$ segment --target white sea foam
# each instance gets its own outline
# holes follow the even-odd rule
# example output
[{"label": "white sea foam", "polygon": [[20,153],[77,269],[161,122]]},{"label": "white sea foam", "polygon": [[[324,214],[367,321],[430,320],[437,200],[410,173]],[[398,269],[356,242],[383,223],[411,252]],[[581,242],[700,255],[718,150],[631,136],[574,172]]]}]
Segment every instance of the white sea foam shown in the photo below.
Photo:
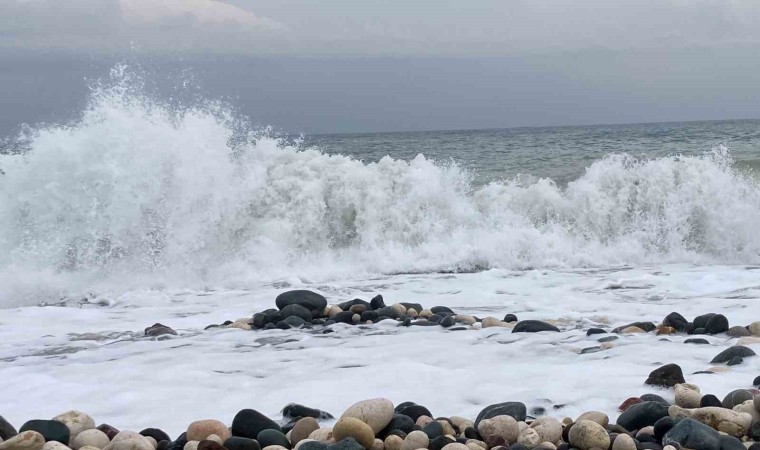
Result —
[{"label": "white sea foam", "polygon": [[646,161],[616,153],[592,164],[582,176],[562,189],[546,178],[527,184],[512,180],[473,189],[469,174],[454,164],[441,165],[421,155],[409,162],[386,157],[374,164],[286,144],[266,132],[252,131],[223,104],[202,101],[184,108],[163,104],[142,93],[139,80],[118,66],[111,83],[96,88],[82,118],[72,125],[42,127],[30,134],[27,153],[0,156],[0,241],[0,305],[11,306],[57,300],[62,296],[150,287],[243,287],[280,279],[331,280],[394,273],[479,270],[485,268],[596,267],[650,263],[760,263],[760,237],[754,230],[760,219],[760,189],[755,181],[735,170],[725,147],[699,157],[668,157]]}]

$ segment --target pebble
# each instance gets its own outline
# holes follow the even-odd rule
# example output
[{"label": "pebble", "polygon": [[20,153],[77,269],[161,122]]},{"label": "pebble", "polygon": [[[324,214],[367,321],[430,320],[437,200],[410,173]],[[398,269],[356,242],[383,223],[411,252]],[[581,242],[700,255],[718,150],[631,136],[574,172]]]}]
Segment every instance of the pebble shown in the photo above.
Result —
[{"label": "pebble", "polygon": [[676,364],[671,363],[660,367],[651,372],[644,384],[650,385],[668,387],[672,387],[679,383],[685,383],[685,381],[681,367]]},{"label": "pebble", "polygon": [[756,353],[751,349],[747,347],[740,345],[735,345],[723,351],[714,357],[710,362],[711,364],[720,363],[726,363],[730,361],[736,357],[740,357],[744,358],[747,357],[756,356]]},{"label": "pebble", "polygon": [[474,423],[475,427],[479,429],[479,423],[481,420],[501,415],[507,415],[512,417],[517,421],[525,421],[527,414],[527,409],[524,403],[518,402],[504,402],[502,403],[492,404],[483,409],[478,415]]},{"label": "pebble", "polygon": [[325,297],[315,292],[307,290],[293,290],[291,291],[283,292],[276,297],[275,302],[277,308],[281,310],[288,305],[295,304],[305,307],[315,315],[321,314],[327,306],[327,301]]},{"label": "pebble", "polygon": [[307,438],[310,439],[322,442],[335,442],[333,437],[332,428],[319,428],[311,433]]},{"label": "pebble", "polygon": [[619,411],[623,412],[627,410],[628,408],[634,404],[641,403],[642,401],[643,400],[637,397],[630,397],[624,401],[618,408]]},{"label": "pebble", "polygon": [[421,405],[419,405],[413,402],[405,402],[400,404],[395,407],[395,413],[405,415],[411,418],[415,423],[420,416],[425,416],[432,417],[432,414],[429,409]]},{"label": "pebble", "polygon": [[429,444],[429,439],[428,435],[418,429],[417,431],[410,432],[407,436],[403,441],[401,446],[401,450],[415,450],[421,448],[427,448]]},{"label": "pebble", "polygon": [[497,445],[508,445],[517,442],[520,433],[520,429],[517,420],[513,417],[509,415],[499,415],[488,418],[484,418],[480,420],[477,426],[477,430],[489,447]]},{"label": "pebble", "polygon": [[271,429],[266,429],[261,431],[258,435],[256,440],[258,441],[262,448],[266,448],[272,446],[278,446],[289,450],[291,448],[291,444],[287,437],[279,430]]},{"label": "pebble", "polygon": [[637,450],[636,444],[633,438],[626,434],[619,434],[617,436],[612,444],[611,450]]},{"label": "pebble", "polygon": [[540,435],[535,429],[531,428],[526,428],[520,432],[518,439],[518,443],[524,445],[529,448],[533,448],[543,441]]},{"label": "pebble", "polygon": [[374,443],[375,436],[372,428],[367,424],[356,418],[348,416],[344,416],[337,421],[332,430],[335,441],[339,441],[345,438],[349,437],[353,438],[366,449],[370,449]]},{"label": "pebble", "polygon": [[228,450],[260,450],[261,448],[258,442],[252,439],[240,437],[233,436],[224,441],[223,446]]},{"label": "pebble", "polygon": [[19,433],[14,436],[7,439],[0,443],[0,450],[42,450],[45,444],[45,438],[38,432],[30,430]]},{"label": "pebble", "polygon": [[[154,450],[154,449],[150,442],[143,436],[135,432],[129,431],[120,431],[103,450]],[[196,446],[197,448],[197,441],[193,441]]]},{"label": "pebble", "polygon": [[718,432],[710,427],[692,419],[687,418],[679,421],[665,434],[662,440],[662,445],[674,445],[675,448],[688,448],[696,450],[720,450],[720,441]]},{"label": "pebble", "polygon": [[500,327],[507,328],[511,325],[504,322],[497,318],[488,316],[482,319],[482,328]]},{"label": "pebble", "polygon": [[155,428],[148,428],[143,430],[138,433],[146,437],[150,436],[158,442],[164,441],[171,441],[171,438],[163,431],[159,429]]},{"label": "pebble", "polygon": [[390,435],[385,438],[384,442],[384,446],[385,450],[401,450],[404,439],[398,436],[394,435]]},{"label": "pebble", "polygon": [[35,431],[41,434],[44,438],[46,442],[56,441],[68,446],[70,439],[70,430],[66,425],[58,421],[52,420],[43,420],[38,419],[28,421],[21,426],[18,432],[31,431]]},{"label": "pebble", "polygon": [[394,415],[394,405],[390,400],[383,398],[376,398],[358,402],[349,407],[344,413],[342,417],[352,417],[362,421],[371,427],[375,434],[384,429],[391,421]]},{"label": "pebble", "polygon": [[603,427],[606,427],[609,423],[609,417],[605,414],[600,412],[594,411],[589,411],[591,412],[586,412],[580,415],[576,420],[577,423],[583,420],[589,420],[597,423]]},{"label": "pebble", "polygon": [[734,326],[730,328],[726,331],[726,335],[733,337],[743,337],[750,336],[750,332],[744,327],[740,326]]},{"label": "pebble", "polygon": [[697,385],[686,383],[680,383],[675,385],[675,404],[684,408],[696,408],[700,407],[700,403],[702,396]]},{"label": "pebble", "polygon": [[746,413],[737,412],[729,409],[714,407],[707,407],[692,409],[685,409],[674,405],[669,407],[668,412],[669,416],[675,419],[684,418],[690,418],[703,423],[717,430],[732,436],[740,437],[745,434],[749,430],[752,420],[752,416]]},{"label": "pebble", "polygon": [[257,411],[252,409],[244,409],[237,413],[234,418],[232,423],[231,430],[232,436],[246,437],[254,440],[263,429],[273,429],[281,431],[280,426],[269,418]]},{"label": "pebble", "polygon": [[562,426],[558,420],[548,417],[540,418],[533,421],[530,425],[539,435],[541,438],[541,442],[547,442],[556,443],[562,438]]},{"label": "pebble", "polygon": [[546,322],[535,320],[525,320],[523,321],[517,322],[512,331],[513,333],[528,332],[528,333],[549,331],[552,332],[560,332],[560,330],[555,326]]},{"label": "pebble", "polygon": [[716,314],[708,319],[706,323],[704,328],[706,333],[712,335],[726,332],[729,328],[729,323],[727,319],[724,315],[720,314]]},{"label": "pebble", "polygon": [[705,345],[709,345],[709,341],[703,338],[689,338],[684,341],[684,343],[689,344]]},{"label": "pebble", "polygon": [[75,439],[71,440],[71,448],[74,450],[79,450],[83,447],[88,446],[92,446],[101,449],[105,448],[110,442],[109,437],[103,432],[97,429],[88,429],[90,430],[85,430],[78,434]]},{"label": "pebble", "polygon": [[91,416],[79,411],[73,410],[60,414],[52,419],[63,423],[70,429],[70,439],[73,440],[82,431],[95,428],[95,423]]},{"label": "pebble", "polygon": [[676,331],[684,333],[688,331],[690,326],[689,322],[680,314],[676,312],[672,312],[666,316],[662,323],[665,326],[670,327],[676,330]]},{"label": "pebble", "polygon": [[731,409],[740,404],[748,400],[753,399],[754,395],[749,391],[745,389],[738,389],[728,393],[724,398],[720,405],[724,408]]},{"label": "pebble", "polygon": [[156,323],[151,326],[146,328],[145,328],[144,332],[145,336],[156,337],[164,335],[177,335],[176,331],[169,327],[160,323]]},{"label": "pebble", "polygon": [[101,424],[95,429],[97,429],[104,432],[111,440],[119,433],[119,430],[115,428],[108,424]]},{"label": "pebble", "polygon": [[209,419],[205,420],[200,420],[192,422],[187,429],[187,439],[190,441],[201,441],[207,439],[209,435],[215,434],[223,441],[232,436],[227,426],[223,423],[217,420]]},{"label": "pebble", "polygon": [[654,425],[660,418],[668,416],[668,405],[654,401],[646,401],[632,405],[618,417],[617,424],[629,431],[637,430],[647,426]]},{"label": "pebble", "polygon": [[572,425],[568,435],[570,444],[582,450],[599,449],[606,449],[610,447],[610,437],[605,428],[597,423],[589,420],[582,420]]},{"label": "pebble", "polygon": [[290,439],[291,443],[295,445],[302,440],[307,439],[315,430],[319,429],[319,424],[314,417],[305,417],[298,420],[293,427],[290,433]]}]

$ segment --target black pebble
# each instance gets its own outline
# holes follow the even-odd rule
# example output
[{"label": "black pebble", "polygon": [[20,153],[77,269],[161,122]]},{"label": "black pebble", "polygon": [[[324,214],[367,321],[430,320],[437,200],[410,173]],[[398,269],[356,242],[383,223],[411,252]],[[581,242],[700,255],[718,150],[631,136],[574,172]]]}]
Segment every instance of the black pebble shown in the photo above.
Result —
[{"label": "black pebble", "polygon": [[656,402],[669,406],[669,403],[662,397],[656,394],[644,394],[639,397],[642,401],[646,402],[647,401],[651,401]]},{"label": "black pebble", "polygon": [[698,316],[694,319],[693,324],[694,328],[697,329],[701,328],[704,329],[709,319],[716,315],[715,313],[709,313],[704,315]]},{"label": "black pebble", "polygon": [[466,427],[464,431],[464,435],[469,439],[484,440],[478,431],[478,430],[473,427]]},{"label": "black pebble", "polygon": [[439,324],[443,327],[446,328],[453,326],[455,323],[454,317],[451,315],[447,315],[441,320]]},{"label": "black pebble", "polygon": [[244,437],[252,439],[256,439],[260,432],[267,429],[271,429],[281,431],[280,426],[266,416],[255,410],[251,409],[244,409],[237,413],[232,421],[231,430],[233,436]]},{"label": "black pebble", "polygon": [[442,450],[444,446],[455,442],[454,440],[442,435],[440,435],[430,440],[428,448],[430,450]]},{"label": "black pebble", "polygon": [[421,430],[426,433],[431,440],[443,435],[443,427],[438,421],[432,421],[426,425]]},{"label": "black pebble", "polygon": [[311,417],[320,420],[331,419],[335,418],[330,413],[314,408],[295,403],[290,403],[280,411],[284,418],[297,419],[305,417]]},{"label": "black pebble", "polygon": [[361,322],[365,322],[370,321],[374,322],[378,321],[379,317],[380,317],[378,313],[372,310],[368,310],[361,313]]},{"label": "black pebble", "polygon": [[555,326],[548,323],[536,320],[523,320],[525,321],[518,322],[513,329],[511,333],[530,332],[545,332],[543,331],[559,332],[560,330]]},{"label": "black pebble", "polygon": [[675,423],[674,419],[668,416],[667,416],[660,419],[655,422],[653,431],[656,441],[661,443],[664,436],[674,425]]},{"label": "black pebble", "polygon": [[419,313],[424,309],[421,304],[417,303],[401,302],[400,304],[406,308],[407,310],[409,309],[413,309]]},{"label": "black pebble", "polygon": [[644,384],[667,387],[672,387],[679,383],[685,383],[685,381],[681,367],[676,364],[671,363],[660,367],[651,372]]},{"label": "black pebble", "polygon": [[395,407],[395,413],[405,415],[411,418],[415,423],[419,417],[424,415],[427,416],[432,417],[431,412],[426,407],[417,404],[413,402],[403,402]]},{"label": "black pebble", "polygon": [[712,335],[726,332],[729,328],[729,323],[726,317],[722,314],[718,314],[711,317],[707,322],[705,326],[705,333]]},{"label": "black pebble", "polygon": [[619,337],[614,335],[609,336],[603,337],[597,340],[597,342],[603,343],[606,342],[610,342],[619,339]]},{"label": "black pebble", "polygon": [[377,434],[382,440],[389,435],[392,431],[397,430],[404,432],[404,434],[410,433],[414,428],[415,423],[409,416],[401,414],[395,413],[393,417],[387,426]]},{"label": "black pebble", "polygon": [[684,341],[685,344],[710,345],[708,340],[701,338],[689,338]]},{"label": "black pebble", "polygon": [[285,447],[286,449],[290,449],[291,445],[289,441],[285,435],[281,431],[274,429],[263,429],[258,435],[256,439],[263,448],[265,448],[271,445],[279,445]]},{"label": "black pebble", "polygon": [[455,315],[454,311],[447,307],[443,306],[435,306],[431,308],[431,312],[434,314],[444,315],[446,314],[451,315]]},{"label": "black pebble", "polygon": [[700,407],[722,407],[722,403],[721,402],[715,395],[711,394],[706,394],[701,398],[700,403]]},{"label": "black pebble", "polygon": [[303,306],[311,311],[315,317],[317,316],[321,316],[324,310],[327,306],[327,301],[325,297],[315,292],[306,290],[295,290],[282,293],[277,296],[275,300],[275,303],[278,309],[282,309],[286,306],[292,304],[297,304]]},{"label": "black pebble", "polygon": [[139,432],[140,435],[145,436],[149,436],[153,438],[158,442],[165,441],[171,441],[170,436],[162,430],[155,428],[148,428]]},{"label": "black pebble", "polygon": [[267,318],[266,314],[262,313],[256,313],[255,315],[254,313],[251,323],[253,328],[258,329],[264,328],[267,322]]},{"label": "black pebble", "polygon": [[167,446],[167,450],[183,450],[184,447],[187,443],[187,437],[186,432],[184,432],[174,441],[170,442]]},{"label": "black pebble", "polygon": [[348,311],[352,306],[359,305],[364,306],[367,310],[372,309],[370,303],[360,299],[356,299],[341,303],[338,306],[344,311]]},{"label": "black pebble", "polygon": [[503,320],[503,321],[507,323],[516,322],[518,321],[517,316],[514,314],[508,313],[510,314],[506,314]]},{"label": "black pebble", "polygon": [[589,336],[597,334],[604,334],[608,333],[604,330],[600,328],[591,328],[587,330],[586,335]]},{"label": "black pebble", "polygon": [[299,317],[305,321],[311,321],[313,317],[311,312],[303,306],[296,304],[293,304],[285,306],[280,313],[283,319],[293,316]]},{"label": "black pebble", "polygon": [[756,356],[756,353],[751,349],[744,346],[736,345],[730,347],[717,355],[709,362],[714,363],[726,363],[730,361],[734,358],[738,356],[743,358],[745,357]]},{"label": "black pebble", "polygon": [[159,441],[157,444],[156,450],[165,450],[167,449],[169,444],[170,444],[170,441],[164,440],[163,441]]},{"label": "black pebble", "polygon": [[353,322],[352,320],[354,313],[350,311],[342,311],[331,318],[337,323],[341,323],[352,324]]},{"label": "black pebble", "polygon": [[492,404],[483,409],[478,415],[474,424],[476,428],[481,420],[491,418],[500,415],[508,415],[519,421],[525,421],[527,414],[527,409],[524,403],[518,402],[504,402],[502,403]]},{"label": "black pebble", "polygon": [[31,431],[35,431],[39,433],[44,437],[46,442],[56,441],[65,445],[69,445],[70,433],[69,428],[61,422],[53,420],[40,420],[31,420],[22,425],[18,432]]},{"label": "black pebble", "polygon": [[760,441],[760,422],[756,422],[753,426],[751,426],[749,431],[748,432],[748,436],[751,438],[755,441]]},{"label": "black pebble", "polygon": [[352,437],[347,437],[338,442],[327,447],[328,450],[364,450],[364,447],[360,444]]},{"label": "black pebble", "polygon": [[663,325],[668,326],[673,328],[679,332],[686,332],[689,327],[689,322],[680,314],[676,312],[672,312],[667,315],[663,321]]},{"label": "black pebble", "polygon": [[7,420],[0,416],[0,438],[5,441],[17,435],[17,431]]},{"label": "black pebble", "polygon": [[740,356],[736,356],[726,363],[729,366],[739,365],[743,363],[744,359]]},{"label": "black pebble", "polygon": [[370,302],[370,306],[372,310],[376,310],[381,308],[386,307],[382,295],[378,295],[374,297],[373,297]]},{"label": "black pebble", "polygon": [[618,417],[617,424],[629,431],[637,430],[647,426],[653,425],[662,418],[668,416],[668,406],[659,402],[649,401],[644,402],[632,405]]},{"label": "black pebble", "polygon": [[427,321],[437,324],[443,319],[443,316],[437,314],[433,314],[427,317]]},{"label": "black pebble", "polygon": [[746,448],[739,439],[735,437],[726,435],[721,435],[719,439],[720,439],[720,450],[746,450]]}]

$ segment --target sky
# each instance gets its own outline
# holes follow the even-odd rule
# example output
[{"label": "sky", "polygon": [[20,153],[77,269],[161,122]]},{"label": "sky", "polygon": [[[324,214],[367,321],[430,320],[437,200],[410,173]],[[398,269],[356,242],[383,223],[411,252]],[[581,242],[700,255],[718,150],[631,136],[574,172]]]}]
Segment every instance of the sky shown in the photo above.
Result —
[{"label": "sky", "polygon": [[132,63],[163,84],[189,77],[209,97],[226,99],[256,123],[293,133],[366,132],[750,118],[760,118],[760,26],[760,0],[366,0],[11,0],[0,0],[0,134],[8,134],[20,123],[64,121],[86,103],[87,83],[105,76],[117,60]]}]

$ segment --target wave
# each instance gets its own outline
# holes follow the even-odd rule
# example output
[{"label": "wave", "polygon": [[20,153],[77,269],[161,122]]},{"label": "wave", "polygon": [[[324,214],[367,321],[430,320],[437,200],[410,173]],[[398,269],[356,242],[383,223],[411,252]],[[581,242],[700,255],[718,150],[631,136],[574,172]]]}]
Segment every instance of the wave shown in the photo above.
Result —
[{"label": "wave", "polygon": [[94,87],[88,106],[74,124],[41,126],[23,135],[24,149],[0,155],[0,305],[27,304],[94,291],[167,287],[235,287],[292,277],[320,280],[404,272],[461,271],[495,268],[598,267],[628,264],[656,264],[677,262],[747,264],[760,263],[760,239],[755,224],[760,223],[760,187],[750,173],[736,169],[725,147],[700,156],[645,159],[614,153],[590,165],[582,176],[561,188],[550,179],[501,181],[475,188],[470,174],[453,163],[439,164],[420,155],[408,162],[387,157],[370,165],[346,156],[327,154],[279,139],[267,130],[254,130],[229,107],[209,100],[182,107],[161,102],[140,92],[139,85],[118,66],[110,82]]}]

